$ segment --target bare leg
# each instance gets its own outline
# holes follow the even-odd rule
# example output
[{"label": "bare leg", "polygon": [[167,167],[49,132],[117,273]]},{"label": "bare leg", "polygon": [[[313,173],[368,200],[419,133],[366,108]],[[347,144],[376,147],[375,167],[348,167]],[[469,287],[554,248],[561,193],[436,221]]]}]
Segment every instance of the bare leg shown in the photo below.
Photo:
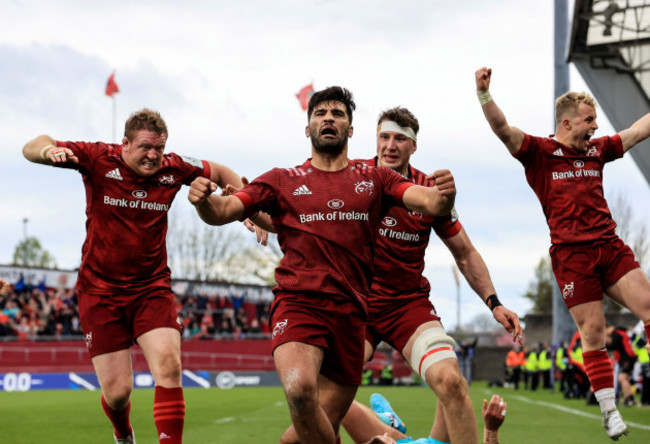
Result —
[{"label": "bare leg", "polygon": [[431,437],[436,440],[442,442],[450,443],[451,440],[445,418],[444,406],[438,398],[434,422],[430,434]]},{"label": "bare leg", "polygon": [[342,424],[355,443],[359,444],[367,442],[377,435],[382,435],[386,433],[395,440],[405,439],[407,436],[395,429],[383,423],[372,409],[354,400],[342,422]]},{"label": "bare leg", "polygon": [[297,342],[290,342],[278,346],[273,353],[277,371],[280,376],[287,399],[292,420],[293,426],[286,430],[280,440],[281,443],[316,443],[331,444],[335,443],[341,421],[356,394],[357,386],[345,385],[338,384],[319,374],[324,352],[320,348]]}]

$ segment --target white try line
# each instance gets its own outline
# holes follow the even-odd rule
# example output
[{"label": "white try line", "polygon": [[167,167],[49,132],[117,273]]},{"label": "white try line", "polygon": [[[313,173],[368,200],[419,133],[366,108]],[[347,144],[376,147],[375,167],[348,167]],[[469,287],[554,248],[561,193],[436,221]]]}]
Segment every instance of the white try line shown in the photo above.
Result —
[{"label": "white try line", "polygon": [[[526,403],[544,406],[558,410],[576,415],[599,420],[602,420],[602,416],[589,413],[552,403],[543,401],[534,401],[522,396],[514,395],[508,395],[509,398],[513,398]],[[650,426],[648,425],[640,424],[628,421],[624,419],[625,424],[629,427],[633,427],[641,429],[650,431]],[[490,395],[493,393],[485,389],[485,393]]]}]

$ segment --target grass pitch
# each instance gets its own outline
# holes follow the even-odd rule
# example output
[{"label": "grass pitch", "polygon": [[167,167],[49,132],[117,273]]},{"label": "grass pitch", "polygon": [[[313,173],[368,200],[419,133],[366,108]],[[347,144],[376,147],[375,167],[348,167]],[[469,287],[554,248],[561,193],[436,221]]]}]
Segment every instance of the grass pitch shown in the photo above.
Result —
[{"label": "grass pitch", "polygon": [[[16,444],[47,444],[51,443],[90,444],[112,443],[112,430],[99,405],[99,392],[77,391],[33,391],[29,392],[0,392],[0,442]],[[281,388],[272,388],[238,388],[229,390],[209,389],[186,389],[185,394],[187,407],[184,442],[189,444],[218,443],[276,443],[280,435],[291,422]],[[479,419],[482,400],[495,392],[503,396],[508,404],[508,413],[501,431],[501,442],[522,444],[603,443],[610,442],[601,425],[601,416],[598,406],[586,406],[583,400],[566,400],[558,393],[553,394],[543,391],[533,392],[500,388],[488,389],[485,383],[473,383],[470,392]],[[356,399],[367,405],[370,394],[379,390],[384,394],[407,425],[409,434],[415,438],[426,436],[430,429],[435,409],[435,399],[426,387],[372,387],[360,389]],[[154,444],[158,442],[152,416],[153,390],[137,389],[133,393],[132,423],[136,431],[138,444]],[[650,443],[650,408],[621,408],[622,414],[631,433],[619,441],[623,444]],[[352,443],[347,435],[343,434],[343,444]],[[484,426],[480,419],[479,430]]]}]

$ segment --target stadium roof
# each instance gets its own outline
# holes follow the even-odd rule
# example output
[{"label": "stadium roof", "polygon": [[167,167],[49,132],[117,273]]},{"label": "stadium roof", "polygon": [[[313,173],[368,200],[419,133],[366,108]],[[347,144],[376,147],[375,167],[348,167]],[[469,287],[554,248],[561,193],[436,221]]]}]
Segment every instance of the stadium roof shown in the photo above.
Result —
[{"label": "stadium roof", "polygon": [[[650,0],[576,0],[568,52],[568,61],[573,62],[612,124],[617,131],[627,128],[640,117],[650,111]],[[630,152],[646,180],[650,185],[650,141],[647,140]]]}]

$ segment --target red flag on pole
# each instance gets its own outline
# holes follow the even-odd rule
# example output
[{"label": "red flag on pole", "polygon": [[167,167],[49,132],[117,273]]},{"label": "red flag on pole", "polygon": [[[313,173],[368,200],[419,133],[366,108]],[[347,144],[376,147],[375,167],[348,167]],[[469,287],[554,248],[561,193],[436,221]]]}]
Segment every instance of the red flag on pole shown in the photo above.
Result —
[{"label": "red flag on pole", "polygon": [[114,77],[115,73],[112,73],[109,77],[107,83],[105,91],[105,94],[111,98],[114,94],[119,92],[119,89],[117,84],[114,79]]},{"label": "red flag on pole", "polygon": [[307,110],[309,101],[314,92],[313,83],[303,87],[296,95],[303,110]]}]

